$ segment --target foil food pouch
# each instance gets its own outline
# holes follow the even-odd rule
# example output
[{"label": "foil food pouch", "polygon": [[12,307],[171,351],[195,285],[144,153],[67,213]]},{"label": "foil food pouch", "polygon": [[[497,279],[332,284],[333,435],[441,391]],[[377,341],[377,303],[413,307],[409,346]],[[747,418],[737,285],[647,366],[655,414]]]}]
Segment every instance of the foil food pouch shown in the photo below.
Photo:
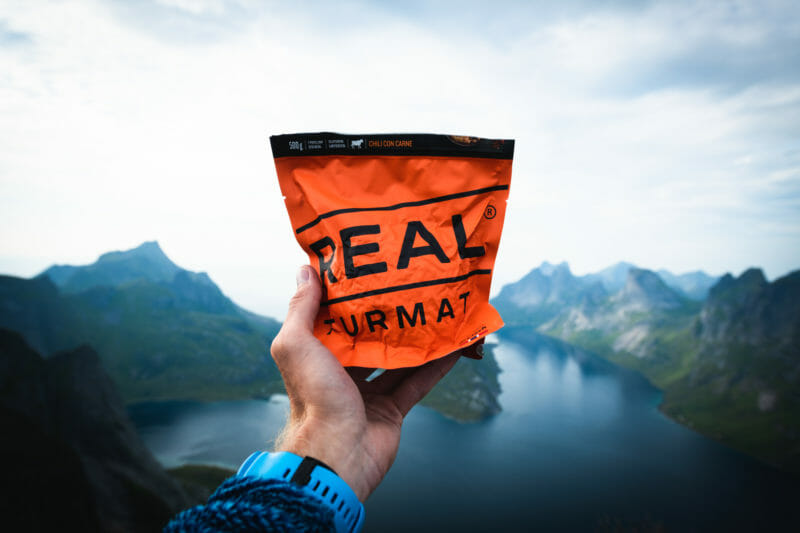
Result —
[{"label": "foil food pouch", "polygon": [[426,134],[347,135],[332,133],[274,135],[270,140],[281,189],[296,238],[321,277],[324,292],[314,332],[344,365],[388,369],[418,366],[469,345],[503,326],[500,315],[488,302],[493,268],[501,234],[510,184],[514,141]]}]

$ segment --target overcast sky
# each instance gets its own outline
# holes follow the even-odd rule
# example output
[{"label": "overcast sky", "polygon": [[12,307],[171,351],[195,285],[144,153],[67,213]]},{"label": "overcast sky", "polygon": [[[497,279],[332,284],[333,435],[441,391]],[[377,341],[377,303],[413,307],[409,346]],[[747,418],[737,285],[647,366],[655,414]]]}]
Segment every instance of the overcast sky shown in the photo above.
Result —
[{"label": "overcast sky", "polygon": [[292,236],[267,142],[269,134],[305,131],[378,132],[430,132],[517,139],[508,214],[494,277],[494,292],[544,260],[569,262],[576,273],[594,271],[621,260],[677,272],[700,269],[716,274],[761,265],[771,279],[800,267],[800,10],[796,2],[358,2],[268,2],[223,0],[59,1],[2,0],[0,16],[0,272],[30,277],[53,263],[87,264],[106,251],[130,248],[155,239],[175,262],[188,269],[207,271],[228,295],[247,308],[282,319],[294,285],[294,270],[306,260]]}]

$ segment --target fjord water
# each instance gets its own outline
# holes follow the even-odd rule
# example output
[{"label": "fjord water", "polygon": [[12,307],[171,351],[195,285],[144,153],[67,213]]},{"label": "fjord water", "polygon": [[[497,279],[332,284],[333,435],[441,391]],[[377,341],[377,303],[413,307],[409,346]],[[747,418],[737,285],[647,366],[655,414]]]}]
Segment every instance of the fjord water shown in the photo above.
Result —
[{"label": "fjord water", "polygon": [[[464,424],[449,420],[429,409],[416,407],[407,418],[398,457],[387,478],[367,503],[366,531],[633,531],[793,530],[799,520],[795,506],[800,502],[800,478],[775,470],[701,436],[658,413],[659,392],[638,375],[571,346],[519,329],[506,328],[496,339],[495,353],[501,369],[502,413],[480,423]],[[167,467],[187,463],[212,463],[234,468],[253,450],[267,448],[283,423],[288,407],[284,396],[265,401],[147,404],[133,407],[130,412],[146,443]]]}]

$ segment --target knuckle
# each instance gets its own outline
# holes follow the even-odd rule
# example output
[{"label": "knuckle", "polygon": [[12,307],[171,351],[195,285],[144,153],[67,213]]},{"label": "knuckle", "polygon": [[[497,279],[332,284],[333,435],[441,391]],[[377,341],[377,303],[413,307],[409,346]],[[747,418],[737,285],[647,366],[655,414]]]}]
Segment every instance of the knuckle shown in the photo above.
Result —
[{"label": "knuckle", "polygon": [[286,336],[282,329],[277,336],[273,340],[270,347],[270,352],[273,359],[277,362],[285,358],[290,350],[287,340]]},{"label": "knuckle", "polygon": [[284,326],[272,342],[270,351],[273,358],[277,363],[289,357],[292,353],[297,351],[300,347],[299,336],[293,329],[284,325]]}]

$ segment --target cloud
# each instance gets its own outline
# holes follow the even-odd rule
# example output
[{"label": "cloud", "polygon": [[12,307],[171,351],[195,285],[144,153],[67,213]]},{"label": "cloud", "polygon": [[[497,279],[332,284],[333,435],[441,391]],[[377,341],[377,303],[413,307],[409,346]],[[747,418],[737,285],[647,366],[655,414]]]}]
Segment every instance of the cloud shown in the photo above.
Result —
[{"label": "cloud", "polygon": [[774,277],[800,265],[800,145],[800,82],[797,78],[797,9],[786,3],[718,4],[700,2],[512,3],[500,7],[484,2],[441,3],[291,2],[164,0],[144,2],[58,2],[44,7],[9,1],[0,14],[0,34],[25,35],[25,46],[0,46],[0,237],[7,260],[0,260],[0,269],[29,275],[53,262],[90,262],[103,251],[133,246],[155,237],[180,265],[206,271],[241,304],[280,317],[291,292],[293,268],[305,259],[292,238],[266,142],[269,134],[296,131],[426,131],[518,139],[509,211],[494,286],[516,279],[544,259],[567,259],[583,273],[626,258],[644,266],[686,270],[737,271],[759,263]]},{"label": "cloud", "polygon": [[11,29],[6,21],[0,19],[0,47],[12,47],[29,44],[32,42],[30,35],[22,32],[15,31]]},{"label": "cloud", "polygon": [[147,0],[132,2],[125,0],[113,0],[104,6],[112,13],[118,23],[135,29],[166,43],[189,45],[207,45],[227,39],[245,29],[251,20],[251,11],[258,4],[226,0]]}]

